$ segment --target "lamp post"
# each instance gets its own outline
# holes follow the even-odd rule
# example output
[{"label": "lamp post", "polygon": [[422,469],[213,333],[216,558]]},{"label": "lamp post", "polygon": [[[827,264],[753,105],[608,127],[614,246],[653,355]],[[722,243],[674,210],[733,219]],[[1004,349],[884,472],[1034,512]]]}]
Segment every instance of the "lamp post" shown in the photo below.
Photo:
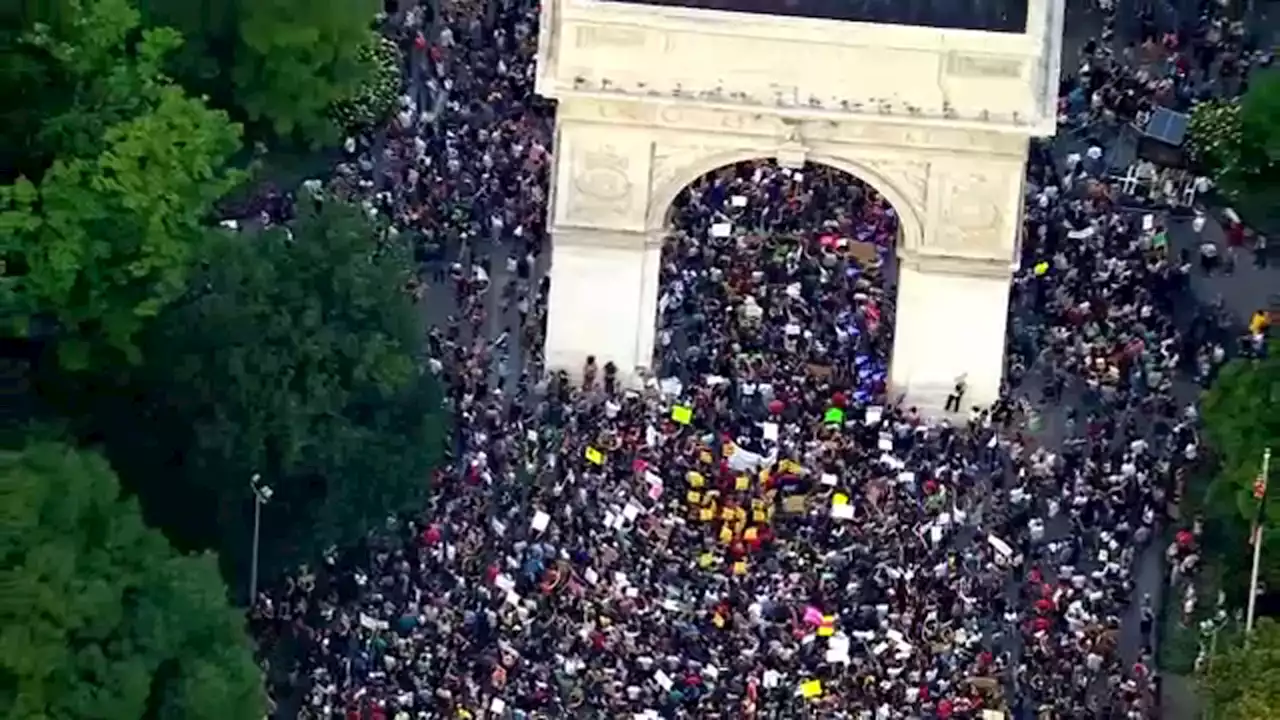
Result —
[{"label": "lamp post", "polygon": [[254,496],[254,514],[251,556],[251,570],[249,590],[251,606],[256,601],[258,581],[261,516],[262,507],[269,501],[273,493],[272,489],[263,483],[260,474],[256,473],[250,478],[250,486]]}]

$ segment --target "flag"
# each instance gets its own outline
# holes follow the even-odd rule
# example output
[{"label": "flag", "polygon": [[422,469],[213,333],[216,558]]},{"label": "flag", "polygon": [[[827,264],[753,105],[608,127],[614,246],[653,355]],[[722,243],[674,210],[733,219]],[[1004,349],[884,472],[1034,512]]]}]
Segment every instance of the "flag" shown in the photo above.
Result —
[{"label": "flag", "polygon": [[1251,545],[1260,542],[1264,525],[1266,520],[1265,513],[1268,485],[1268,478],[1270,455],[1270,449],[1265,451],[1261,470],[1256,477],[1252,486],[1252,498],[1257,504],[1250,541]]}]

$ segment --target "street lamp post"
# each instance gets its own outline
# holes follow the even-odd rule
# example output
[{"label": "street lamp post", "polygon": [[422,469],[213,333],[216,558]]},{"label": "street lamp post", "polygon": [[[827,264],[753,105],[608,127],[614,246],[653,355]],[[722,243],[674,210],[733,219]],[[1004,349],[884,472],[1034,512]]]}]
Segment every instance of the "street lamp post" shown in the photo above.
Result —
[{"label": "street lamp post", "polygon": [[249,591],[251,605],[256,602],[258,581],[261,516],[262,507],[269,501],[273,493],[272,489],[263,483],[260,474],[256,473],[250,479],[250,486],[254,496],[254,514],[251,556],[251,569]]}]

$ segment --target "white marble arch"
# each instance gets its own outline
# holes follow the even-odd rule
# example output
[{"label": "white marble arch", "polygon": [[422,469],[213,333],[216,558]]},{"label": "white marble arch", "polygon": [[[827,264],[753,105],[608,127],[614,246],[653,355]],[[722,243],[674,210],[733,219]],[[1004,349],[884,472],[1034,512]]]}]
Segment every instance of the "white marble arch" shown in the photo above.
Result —
[{"label": "white marble arch", "polygon": [[900,219],[895,337],[890,374],[892,389],[925,412],[939,414],[957,378],[964,376],[968,387],[965,404],[987,404],[997,396],[1002,377],[1009,286],[1021,224],[1020,205],[1026,138],[995,142],[975,136],[922,133],[890,125],[873,129],[873,142],[865,142],[867,133],[849,129],[846,137],[822,125],[784,124],[782,135],[708,131],[665,125],[625,125],[599,121],[600,114],[576,115],[578,109],[563,107],[558,123],[550,228],[552,243],[552,278],[546,349],[547,366],[578,374],[588,356],[616,364],[625,378],[633,380],[650,367],[654,353],[662,241],[670,208],[679,192],[705,173],[746,160],[771,157],[793,167],[807,161],[833,167],[865,182],[892,204]]},{"label": "white marble arch", "polygon": [[552,278],[546,342],[547,367],[579,373],[587,356],[616,363],[624,378],[634,380],[653,360],[662,239],[671,202],[686,185],[715,168],[754,158],[777,158],[784,166],[810,161],[841,169],[865,182],[891,202],[901,219],[894,349],[890,373],[892,389],[925,412],[940,412],[958,376],[967,378],[966,405],[989,403],[1001,385],[1009,287],[1021,229],[1021,199],[1028,140],[1054,133],[1064,0],[1030,0],[1030,16],[1024,33],[991,33],[790,18],[589,0],[546,0],[541,4],[535,85],[538,94],[558,101],[548,224],[552,247]]}]

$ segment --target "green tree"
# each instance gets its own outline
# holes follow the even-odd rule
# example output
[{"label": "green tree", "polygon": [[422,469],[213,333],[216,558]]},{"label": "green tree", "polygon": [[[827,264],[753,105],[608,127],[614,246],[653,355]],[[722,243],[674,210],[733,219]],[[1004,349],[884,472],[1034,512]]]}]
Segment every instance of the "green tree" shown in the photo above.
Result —
[{"label": "green tree", "polygon": [[160,534],[145,527],[135,501],[123,499],[117,479],[101,456],[42,441],[17,452],[0,452],[0,569],[0,705],[11,720],[112,720],[128,718],[190,719],[260,718],[265,712],[265,699],[242,616],[230,606],[213,557],[177,555]]},{"label": "green tree", "polygon": [[334,143],[340,135],[330,109],[353,96],[374,77],[376,67],[369,49],[378,41],[371,25],[378,6],[374,0],[345,0],[317,3],[300,0],[267,0],[240,3],[238,19],[238,43],[232,75],[236,103],[250,120],[268,125],[277,137],[297,139],[316,146]]},{"label": "green tree", "polygon": [[1260,618],[1248,645],[1239,645],[1215,657],[1204,683],[1207,694],[1206,700],[1213,710],[1214,720],[1269,720],[1280,716],[1280,624],[1269,618]]},{"label": "green tree", "polygon": [[85,368],[94,351],[107,349],[137,361],[136,338],[144,323],[185,289],[185,279],[203,231],[201,224],[215,201],[235,184],[238,175],[226,166],[240,147],[240,130],[224,115],[187,96],[158,73],[164,56],[180,42],[173,30],[138,31],[138,14],[122,0],[94,0],[83,7],[96,30],[81,29],[76,44],[68,43],[38,29],[30,41],[46,49],[76,81],[75,99],[67,111],[49,120],[41,134],[60,155],[37,182],[22,178],[0,188],[0,256],[5,259],[3,295],[10,333],[24,334],[33,318],[51,318],[59,328],[59,353],[72,368]]},{"label": "green tree", "polygon": [[1280,183],[1280,70],[1273,69],[1255,74],[1251,79],[1249,89],[1241,99],[1240,124],[1244,149],[1249,156],[1247,168],[1251,175],[1264,180],[1270,185]]},{"label": "green tree", "polygon": [[[195,280],[200,290],[167,310],[150,332],[140,379],[151,420],[144,426],[127,430],[127,421],[108,421],[118,463],[175,461],[129,474],[148,481],[140,489],[151,516],[192,547],[217,545],[236,576],[243,578],[253,509],[248,478],[259,472],[275,492],[264,512],[263,571],[312,557],[329,545],[356,542],[391,513],[420,509],[427,494],[429,476],[441,454],[444,425],[443,404],[434,379],[420,370],[421,322],[404,289],[411,263],[399,246],[377,248],[375,229],[358,207],[328,203],[322,211],[302,214],[289,233],[282,229],[213,232],[207,240],[206,270]],[[203,518],[190,518],[192,503],[210,509]],[[123,406],[110,417],[124,417],[130,412]]]},{"label": "green tree", "polygon": [[[1273,341],[1266,358],[1258,359],[1235,359],[1224,368],[1202,401],[1202,415],[1205,431],[1218,461],[1219,471],[1209,487],[1208,508],[1228,526],[1230,542],[1238,547],[1224,549],[1237,565],[1247,558],[1243,545],[1259,509],[1254,493],[1254,483],[1260,471],[1263,452],[1269,447],[1280,451],[1280,342]],[[1280,494],[1272,481],[1264,514],[1269,518],[1264,535],[1264,557],[1276,559],[1266,564],[1266,574],[1269,581],[1280,586]],[[1273,462],[1272,479],[1278,475]]]},{"label": "green tree", "polygon": [[1188,146],[1193,160],[1214,176],[1227,193],[1247,203],[1255,199],[1270,205],[1271,196],[1280,184],[1280,70],[1268,70],[1253,75],[1247,92],[1240,98],[1228,100],[1214,99],[1199,102],[1192,111],[1188,127]]}]

